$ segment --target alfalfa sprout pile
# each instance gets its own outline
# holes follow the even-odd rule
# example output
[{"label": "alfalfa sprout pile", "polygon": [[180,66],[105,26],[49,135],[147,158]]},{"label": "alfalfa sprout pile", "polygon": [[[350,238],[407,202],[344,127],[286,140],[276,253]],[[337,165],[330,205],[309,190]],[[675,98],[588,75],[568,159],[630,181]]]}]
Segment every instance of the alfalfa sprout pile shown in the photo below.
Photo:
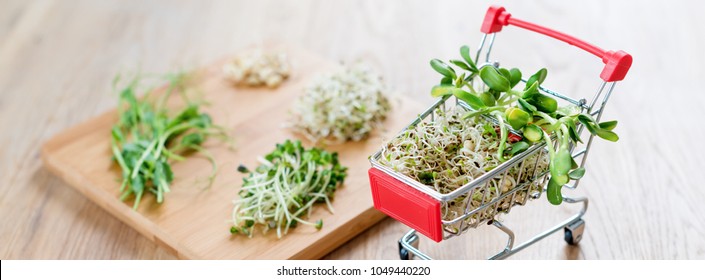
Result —
[{"label": "alfalfa sprout pile", "polygon": [[[447,194],[483,175],[503,162],[496,156],[501,139],[497,134],[493,123],[483,118],[462,118],[467,112],[461,107],[456,107],[445,112],[439,109],[435,112],[436,116],[433,120],[425,121],[407,130],[387,144],[382,151],[380,163],[414,179],[442,194]],[[547,153],[542,153],[540,159],[538,152],[526,159],[524,165],[520,164],[510,168],[506,176],[499,175],[489,180],[487,187],[482,187],[473,192],[468,210],[473,210],[530,181],[547,170],[549,162]],[[463,215],[466,211],[468,193],[442,204],[441,215],[443,220],[451,220]],[[516,202],[524,201],[526,195],[538,190],[538,185],[534,184],[516,193],[513,203],[510,196],[499,203],[499,211],[507,210]],[[482,215],[473,218],[483,220],[491,217],[492,211],[483,211]]]},{"label": "alfalfa sprout pile", "polygon": [[367,138],[374,129],[380,126],[390,110],[390,103],[387,97],[388,91],[383,82],[381,77],[372,72],[368,66],[359,63],[354,65],[344,66],[338,71],[316,77],[306,88],[303,95],[296,101],[292,110],[293,118],[290,124],[293,130],[303,135],[313,142],[339,143],[351,140],[358,141]]}]

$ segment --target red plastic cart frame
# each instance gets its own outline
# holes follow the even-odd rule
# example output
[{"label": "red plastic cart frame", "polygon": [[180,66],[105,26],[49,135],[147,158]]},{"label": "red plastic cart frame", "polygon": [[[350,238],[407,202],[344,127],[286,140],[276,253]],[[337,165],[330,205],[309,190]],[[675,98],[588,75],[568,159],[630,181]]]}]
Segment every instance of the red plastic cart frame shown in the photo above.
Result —
[{"label": "red plastic cart frame", "polygon": [[600,74],[600,78],[607,82],[622,81],[632,65],[632,56],[623,51],[606,51],[596,46],[574,37],[548,28],[518,19],[512,17],[503,7],[496,6],[492,6],[488,9],[481,28],[482,32],[487,34],[494,33],[501,31],[504,26],[511,25],[539,33],[562,41],[580,48],[602,59],[605,66]]}]

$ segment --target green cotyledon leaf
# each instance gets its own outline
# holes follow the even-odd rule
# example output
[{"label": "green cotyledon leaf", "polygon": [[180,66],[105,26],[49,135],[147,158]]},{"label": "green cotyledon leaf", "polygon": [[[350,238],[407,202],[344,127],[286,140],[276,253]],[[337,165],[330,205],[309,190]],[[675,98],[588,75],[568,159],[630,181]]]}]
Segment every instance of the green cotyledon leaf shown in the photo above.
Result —
[{"label": "green cotyledon leaf", "polygon": [[563,199],[562,196],[561,192],[562,184],[557,183],[554,179],[553,176],[549,181],[547,188],[547,192],[546,190],[548,200],[551,204],[555,205],[559,205],[561,204]]},{"label": "green cotyledon leaf", "polygon": [[530,104],[535,105],[538,110],[549,114],[555,112],[557,109],[557,101],[554,99],[550,97],[542,95],[536,95],[531,98],[532,99],[527,100]]},{"label": "green cotyledon leaf", "polygon": [[619,140],[619,138],[617,134],[611,131],[604,129],[598,129],[597,132],[597,134],[599,137],[609,141],[615,142]]},{"label": "green cotyledon leaf", "polygon": [[453,89],[455,89],[455,87],[451,85],[437,85],[432,88],[431,92],[431,96],[435,98],[453,94]]},{"label": "green cotyledon leaf", "polygon": [[475,63],[471,57],[470,54],[470,48],[466,45],[465,45],[460,48],[460,52],[461,56],[465,61],[471,69],[471,71],[476,72],[474,73],[478,72],[478,70]]},{"label": "green cotyledon leaf", "polygon": [[465,62],[458,60],[450,60],[451,63],[465,70],[472,71],[472,67],[471,69]]},{"label": "green cotyledon leaf", "polygon": [[577,168],[570,172],[569,173],[568,175],[570,179],[577,180],[583,177],[585,173],[585,168],[580,167],[582,168]]},{"label": "green cotyledon leaf", "polygon": [[484,83],[493,90],[500,92],[507,92],[510,88],[510,83],[508,79],[494,68],[489,66],[487,67],[483,67],[480,71],[480,76]]},{"label": "green cotyledon leaf", "polygon": [[522,74],[520,70],[516,68],[513,68],[509,70],[510,74],[510,79],[509,77],[510,84],[510,88],[514,88],[521,80]]},{"label": "green cotyledon leaf", "polygon": [[534,106],[530,104],[525,100],[523,98],[519,98],[518,100],[517,98],[517,103],[520,108],[528,112],[533,113],[537,111],[537,108]]},{"label": "green cotyledon leaf", "polygon": [[496,99],[492,93],[488,92],[482,92],[479,97],[486,106],[495,106],[496,104]]},{"label": "green cotyledon leaf", "polygon": [[476,110],[478,110],[486,107],[483,101],[478,97],[474,95],[473,94],[457,88],[455,88],[451,90],[454,96],[455,96],[466,103],[471,107]]},{"label": "green cotyledon leaf", "polygon": [[543,132],[541,128],[538,126],[534,124],[530,124],[530,125],[525,126],[523,130],[523,134],[524,138],[533,143],[535,143],[542,140],[543,136]]},{"label": "green cotyledon leaf", "polygon": [[455,78],[455,71],[449,66],[442,61],[438,59],[434,59],[430,61],[430,64],[435,71],[446,77],[453,79]]},{"label": "green cotyledon leaf", "polygon": [[505,111],[505,115],[508,123],[512,126],[513,129],[517,130],[521,129],[529,123],[531,116],[530,114],[518,108],[514,107],[510,107]]},{"label": "green cotyledon leaf", "polygon": [[542,84],[546,78],[547,76],[547,69],[543,68],[542,68],[533,75],[528,79],[526,84],[526,88],[530,87],[534,82],[538,82],[538,85]]},{"label": "green cotyledon leaf", "polygon": [[608,121],[600,123],[599,122],[599,126],[602,130],[603,129],[611,131],[617,126],[617,121],[615,120],[611,121]]}]

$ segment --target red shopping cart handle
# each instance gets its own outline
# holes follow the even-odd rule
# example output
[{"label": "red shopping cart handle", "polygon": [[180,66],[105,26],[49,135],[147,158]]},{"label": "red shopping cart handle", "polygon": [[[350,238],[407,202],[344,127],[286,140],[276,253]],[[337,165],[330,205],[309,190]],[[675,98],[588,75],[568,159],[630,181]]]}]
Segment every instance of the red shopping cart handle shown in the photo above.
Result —
[{"label": "red shopping cart handle", "polygon": [[481,28],[482,32],[487,34],[499,32],[503,26],[512,25],[549,36],[580,48],[602,59],[605,65],[600,76],[605,82],[613,82],[623,80],[629,70],[632,63],[632,56],[623,51],[606,51],[596,46],[574,37],[542,26],[511,17],[511,14],[506,11],[505,8],[498,6],[491,6],[487,12]]}]

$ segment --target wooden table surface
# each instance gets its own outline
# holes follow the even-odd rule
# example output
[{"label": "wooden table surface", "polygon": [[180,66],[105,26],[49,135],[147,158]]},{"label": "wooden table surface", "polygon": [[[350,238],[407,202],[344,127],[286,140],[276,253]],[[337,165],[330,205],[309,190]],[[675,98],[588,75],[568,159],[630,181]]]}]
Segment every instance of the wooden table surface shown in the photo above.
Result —
[{"label": "wooden table surface", "polygon": [[[430,103],[429,90],[439,77],[427,66],[430,58],[455,59],[459,45],[476,46],[481,36],[479,27],[489,1],[274,1],[38,1],[0,0],[0,231],[0,259],[169,259],[174,257],[92,203],[49,172],[40,162],[40,145],[53,135],[115,106],[117,97],[110,90],[110,81],[117,72],[159,73],[201,66],[253,44],[274,40],[297,44],[330,59],[345,61],[364,59],[376,67],[396,91],[421,102]],[[588,160],[588,172],[576,194],[590,197],[585,236],[578,247],[566,246],[560,234],[555,234],[511,258],[521,259],[705,259],[705,174],[702,170],[705,155],[699,141],[705,137],[699,117],[704,117],[705,95],[697,84],[705,75],[705,16],[705,4],[693,1],[604,1],[569,4],[565,1],[521,1],[502,3],[514,16],[549,26],[609,49],[623,49],[635,56],[632,71],[617,87],[603,119],[618,119],[619,143],[596,142]],[[499,33],[492,55],[506,65],[532,70],[547,66],[551,87],[572,96],[591,96],[599,84],[600,61],[574,48],[511,27]],[[330,259],[397,259],[397,241],[409,228],[388,218],[326,256]],[[434,257],[451,259],[484,258],[503,247],[504,236],[488,225],[460,237],[437,244],[423,238],[420,247]],[[519,242],[571,213],[572,206],[550,207],[543,198],[502,218],[516,232]]]}]

